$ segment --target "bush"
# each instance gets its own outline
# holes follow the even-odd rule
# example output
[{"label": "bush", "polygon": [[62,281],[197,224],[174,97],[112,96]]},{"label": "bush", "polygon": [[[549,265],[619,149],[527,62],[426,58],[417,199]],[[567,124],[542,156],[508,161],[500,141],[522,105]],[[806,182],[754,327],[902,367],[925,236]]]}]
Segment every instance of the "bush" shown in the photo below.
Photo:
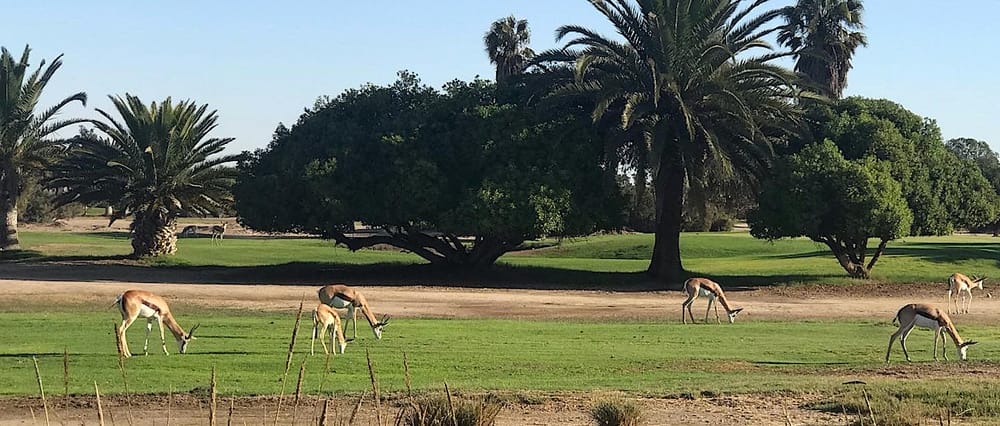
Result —
[{"label": "bush", "polygon": [[477,401],[464,401],[452,398],[457,423],[453,423],[450,413],[448,400],[447,396],[434,396],[417,400],[401,413],[401,417],[395,424],[410,426],[449,426],[457,424],[459,426],[491,426],[496,423],[496,419],[503,405],[494,398],[485,397]]},{"label": "bush", "polygon": [[591,408],[591,416],[598,426],[636,426],[640,424],[642,417],[640,408],[636,405],[630,402],[618,399],[599,402]]}]

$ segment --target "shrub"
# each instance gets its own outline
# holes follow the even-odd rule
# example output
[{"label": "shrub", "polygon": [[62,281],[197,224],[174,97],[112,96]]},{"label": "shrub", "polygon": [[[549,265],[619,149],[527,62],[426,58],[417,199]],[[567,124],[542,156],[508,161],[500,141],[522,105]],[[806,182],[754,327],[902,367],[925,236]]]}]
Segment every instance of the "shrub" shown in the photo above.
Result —
[{"label": "shrub", "polygon": [[461,426],[491,426],[496,423],[496,419],[503,406],[496,398],[485,397],[477,401],[466,401],[453,399],[455,415],[457,423],[453,423],[450,413],[448,400],[446,396],[433,396],[417,400],[411,403],[410,407],[404,410],[396,424],[407,426],[450,426],[454,424]]},{"label": "shrub", "polygon": [[598,426],[635,426],[639,425],[642,419],[642,414],[640,408],[636,405],[630,402],[619,399],[602,401],[594,405],[591,410],[591,416]]}]

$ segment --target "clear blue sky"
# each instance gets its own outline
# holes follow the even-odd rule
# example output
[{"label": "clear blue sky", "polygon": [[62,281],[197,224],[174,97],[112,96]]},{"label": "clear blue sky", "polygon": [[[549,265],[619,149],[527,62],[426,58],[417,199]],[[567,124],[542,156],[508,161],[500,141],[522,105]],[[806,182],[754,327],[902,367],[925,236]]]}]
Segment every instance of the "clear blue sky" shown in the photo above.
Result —
[{"label": "clear blue sky", "polygon": [[[170,96],[176,99],[191,99],[219,110],[220,125],[214,136],[235,136],[235,151],[265,146],[278,122],[290,124],[320,95],[334,95],[367,82],[389,83],[402,68],[417,72],[425,82],[437,86],[452,79],[494,75],[482,46],[482,35],[494,19],[511,14],[529,20],[536,51],[554,47],[553,31],[562,24],[578,24],[608,32],[610,28],[585,0],[444,0],[351,2],[341,1],[189,1],[159,2],[66,0],[62,1],[9,1],[4,4],[5,23],[0,28],[0,43],[17,54],[30,43],[33,62],[64,54],[64,65],[47,90],[43,106],[78,90],[89,94],[88,108],[70,108],[64,116],[94,117],[93,108],[111,109],[107,95],[129,92],[148,102]],[[868,0],[865,18],[870,47],[858,51],[846,94],[889,98],[918,113],[937,120],[946,138],[965,136],[986,140],[1000,152],[1000,85],[996,80],[1000,62],[991,41],[1000,38],[994,18],[1000,15],[1000,0],[965,0],[958,2]],[[793,0],[774,0],[775,8]]]}]

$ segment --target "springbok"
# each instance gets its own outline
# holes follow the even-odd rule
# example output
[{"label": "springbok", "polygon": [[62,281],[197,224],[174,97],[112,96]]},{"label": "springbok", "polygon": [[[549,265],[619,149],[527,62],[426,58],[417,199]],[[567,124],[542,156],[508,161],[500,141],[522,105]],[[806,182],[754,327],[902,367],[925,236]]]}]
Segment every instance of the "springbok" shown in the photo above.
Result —
[{"label": "springbok", "polygon": [[897,313],[893,321],[899,323],[899,329],[890,337],[885,359],[886,364],[888,364],[891,350],[894,340],[898,337],[907,362],[911,360],[905,345],[907,337],[914,327],[926,328],[934,331],[934,340],[933,357],[937,361],[937,342],[940,335],[942,342],[942,356],[947,360],[945,339],[944,334],[948,334],[955,344],[958,356],[963,361],[967,359],[967,351],[968,347],[977,343],[976,341],[963,341],[947,313],[933,306],[926,304],[909,304],[902,307]]},{"label": "springbok", "polygon": [[115,302],[122,316],[122,324],[117,328],[118,350],[121,355],[127,358],[132,356],[126,338],[126,331],[138,317],[147,319],[145,339],[143,353],[148,355],[148,341],[154,319],[158,322],[162,347],[164,354],[169,355],[164,338],[164,324],[174,336],[178,344],[180,353],[185,353],[194,333],[200,325],[195,325],[187,334],[175,320],[165,300],[161,297],[145,290],[129,290],[119,295]]},{"label": "springbok", "polygon": [[368,321],[377,340],[381,338],[384,327],[389,323],[390,316],[386,315],[380,320],[376,318],[363,294],[355,289],[342,284],[323,286],[318,292],[320,302],[333,308],[342,309],[347,309],[347,316],[346,321],[353,321],[354,325],[354,338],[357,339],[357,313],[356,308],[360,308],[363,314]]},{"label": "springbok", "polygon": [[[734,323],[736,317],[744,308],[731,309],[727,299],[720,285],[712,281],[705,278],[690,278],[684,284],[684,290],[687,295],[687,299],[682,303],[682,322],[686,324],[685,309],[686,308],[693,324],[695,322],[691,308],[695,299],[702,295],[708,297],[708,305],[706,311],[705,322],[708,323],[708,316],[713,304],[717,300],[723,306],[726,311],[730,323]],[[718,305],[716,305],[715,310],[717,322],[721,324],[718,309]]]}]

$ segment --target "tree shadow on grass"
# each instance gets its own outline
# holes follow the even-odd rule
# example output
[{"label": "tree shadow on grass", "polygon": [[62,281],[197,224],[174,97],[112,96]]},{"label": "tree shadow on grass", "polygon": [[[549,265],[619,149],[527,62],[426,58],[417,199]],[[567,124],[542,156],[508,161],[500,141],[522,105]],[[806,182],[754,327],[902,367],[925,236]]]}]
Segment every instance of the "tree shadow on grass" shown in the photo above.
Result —
[{"label": "tree shadow on grass", "polygon": [[[978,260],[989,260],[997,262],[997,266],[1000,266],[1000,240],[996,243],[946,242],[918,242],[895,244],[889,243],[882,257],[904,257],[918,259],[924,261],[939,263],[951,263]],[[828,250],[818,250],[806,252],[772,255],[767,257],[776,259],[834,258],[832,252]],[[869,256],[874,252],[874,246],[869,246]]]}]

